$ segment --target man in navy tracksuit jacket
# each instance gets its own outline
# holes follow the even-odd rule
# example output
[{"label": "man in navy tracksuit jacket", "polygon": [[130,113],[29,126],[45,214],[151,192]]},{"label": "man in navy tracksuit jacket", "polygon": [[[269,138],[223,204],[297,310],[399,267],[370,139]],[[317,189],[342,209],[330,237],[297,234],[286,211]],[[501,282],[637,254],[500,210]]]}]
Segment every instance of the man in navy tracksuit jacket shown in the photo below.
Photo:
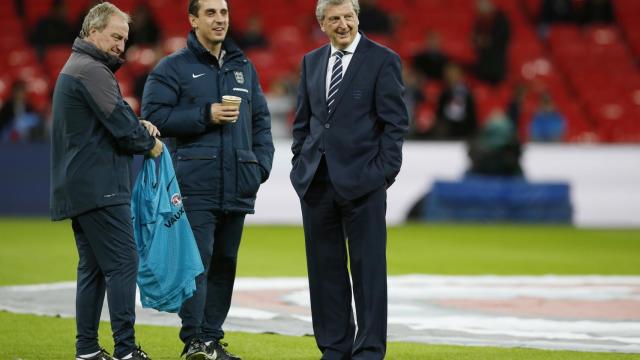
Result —
[{"label": "man in navy tracksuit jacket", "polygon": [[[225,0],[190,0],[189,5],[189,19],[193,30],[189,33],[186,47],[163,59],[149,75],[142,98],[142,115],[156,125],[163,135],[175,138],[176,147],[173,151],[177,176],[188,218],[194,233],[205,269],[204,273],[196,278],[196,294],[184,303],[179,314],[182,320],[180,338],[185,344],[184,352],[188,360],[212,357],[215,351],[219,359],[240,359],[225,350],[219,341],[225,336],[222,327],[230,307],[237,261],[237,254],[246,213],[254,213],[255,197],[261,183],[267,180],[271,169],[274,149],[272,141],[269,111],[254,67],[239,48],[226,38],[229,21],[228,7]],[[233,95],[241,98],[240,108],[220,105],[223,95]]]},{"label": "man in navy tracksuit jacket", "polygon": [[76,312],[77,336],[76,353],[77,359],[108,360],[113,358],[98,345],[98,327],[106,290],[115,346],[115,358],[148,359],[145,353],[136,347],[134,332],[136,275],[138,268],[138,258],[133,233],[130,205],[131,193],[131,166],[133,154],[147,154],[157,157],[162,151],[162,143],[153,137],[158,134],[156,127],[145,121],[138,121],[137,116],[123,99],[114,72],[123,64],[120,58],[128,33],[128,16],[110,3],[102,3],[91,9],[84,20],[81,35],[73,44],[72,53],[58,77],[53,96],[51,158],[51,216],[53,220],[71,219],[79,256],[77,273]]}]

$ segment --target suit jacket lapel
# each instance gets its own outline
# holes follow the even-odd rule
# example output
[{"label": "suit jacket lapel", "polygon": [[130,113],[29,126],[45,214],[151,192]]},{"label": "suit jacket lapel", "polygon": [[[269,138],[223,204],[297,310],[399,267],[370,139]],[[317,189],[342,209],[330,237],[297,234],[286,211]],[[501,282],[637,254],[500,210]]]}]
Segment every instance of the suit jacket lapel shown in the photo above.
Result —
[{"label": "suit jacket lapel", "polygon": [[[340,106],[341,101],[345,96],[345,94],[350,87],[356,74],[358,73],[362,66],[362,64],[366,57],[366,53],[369,49],[370,45],[370,41],[362,34],[361,39],[357,47],[349,64],[346,72],[343,78],[339,87],[338,94],[336,100],[336,109]],[[325,82],[325,90],[326,88],[326,80]],[[332,115],[336,113],[335,110]],[[326,105],[326,99],[325,102]]]},{"label": "suit jacket lapel", "polygon": [[319,102],[320,106],[319,113],[320,119],[327,119],[326,83],[327,69],[331,48],[328,44],[323,50],[318,53],[320,55],[315,57],[313,64],[309,64],[309,68],[314,69],[313,77],[310,82],[314,88],[318,88],[322,90],[319,93],[320,97]]}]

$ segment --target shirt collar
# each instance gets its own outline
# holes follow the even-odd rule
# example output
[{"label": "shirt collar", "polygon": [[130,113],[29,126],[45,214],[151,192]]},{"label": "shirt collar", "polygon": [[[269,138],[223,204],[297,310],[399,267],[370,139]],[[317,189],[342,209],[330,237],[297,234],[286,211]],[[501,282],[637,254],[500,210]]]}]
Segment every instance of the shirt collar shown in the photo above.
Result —
[{"label": "shirt collar", "polygon": [[223,47],[220,52],[220,56],[218,60],[219,65],[221,68],[224,63],[225,59],[226,51]]},{"label": "shirt collar", "polygon": [[[358,32],[352,43],[345,49],[342,51],[347,53],[348,54],[354,54],[358,44],[362,37],[360,33]],[[339,49],[331,45],[331,55],[333,56]]]}]

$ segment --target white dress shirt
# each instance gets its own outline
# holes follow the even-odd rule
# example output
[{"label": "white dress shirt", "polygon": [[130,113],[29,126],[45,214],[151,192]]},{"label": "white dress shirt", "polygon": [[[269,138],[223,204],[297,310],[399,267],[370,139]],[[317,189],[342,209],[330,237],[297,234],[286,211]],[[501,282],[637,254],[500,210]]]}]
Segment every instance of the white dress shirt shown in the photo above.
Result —
[{"label": "white dress shirt", "polygon": [[[361,38],[361,34],[357,33],[356,37],[350,45],[342,51],[346,53],[342,58],[342,73],[343,79],[353,55]],[[331,56],[329,57],[328,64],[326,80],[326,92],[325,96],[328,97],[329,93],[332,72],[333,66],[336,60],[336,53],[339,49],[331,45]]]}]

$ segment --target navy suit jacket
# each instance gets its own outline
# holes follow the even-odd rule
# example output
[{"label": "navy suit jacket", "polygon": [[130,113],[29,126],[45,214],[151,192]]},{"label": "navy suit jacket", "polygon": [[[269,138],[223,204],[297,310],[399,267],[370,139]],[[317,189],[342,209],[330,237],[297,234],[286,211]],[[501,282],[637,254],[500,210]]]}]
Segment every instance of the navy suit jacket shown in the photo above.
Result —
[{"label": "navy suit jacket", "polygon": [[334,112],[328,116],[326,97],[326,75],[331,48],[328,44],[305,55],[302,61],[296,113],[293,128],[292,162],[291,181],[299,197],[303,198],[312,180],[324,153],[331,181],[337,193],[346,199],[351,200],[364,195],[379,187],[392,185],[401,167],[403,138],[408,128],[408,110],[403,98],[404,89],[400,57],[391,50],[362,36],[341,83]]}]

